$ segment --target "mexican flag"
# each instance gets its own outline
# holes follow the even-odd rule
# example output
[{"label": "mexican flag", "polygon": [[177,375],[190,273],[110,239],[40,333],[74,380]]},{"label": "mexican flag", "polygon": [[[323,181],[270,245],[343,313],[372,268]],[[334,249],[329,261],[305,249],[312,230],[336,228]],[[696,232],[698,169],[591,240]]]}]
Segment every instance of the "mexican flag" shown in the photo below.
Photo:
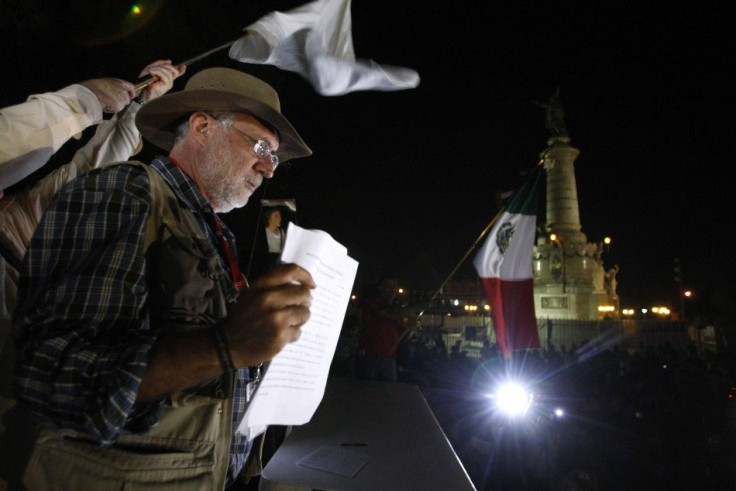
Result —
[{"label": "mexican flag", "polygon": [[532,255],[536,229],[537,200],[544,175],[544,169],[539,165],[530,177],[518,191],[514,193],[509,202],[493,226],[481,248],[476,255],[473,262],[484,287],[487,299],[491,308],[491,315],[499,350],[507,359],[515,349],[532,349],[540,347],[533,296]]}]

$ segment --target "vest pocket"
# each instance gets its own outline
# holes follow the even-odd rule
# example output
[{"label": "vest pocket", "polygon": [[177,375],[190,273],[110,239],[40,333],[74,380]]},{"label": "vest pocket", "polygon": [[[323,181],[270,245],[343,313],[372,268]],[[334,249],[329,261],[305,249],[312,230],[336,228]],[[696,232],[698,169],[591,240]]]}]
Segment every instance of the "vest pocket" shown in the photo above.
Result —
[{"label": "vest pocket", "polygon": [[148,267],[151,274],[148,275],[153,317],[189,317],[190,323],[200,316],[217,319],[225,315],[219,302],[213,301],[218,292],[218,283],[226,276],[226,272],[222,266],[217,252],[209,241],[200,237],[179,235],[166,224],[163,224],[160,239],[149,247],[147,254]]},{"label": "vest pocket", "polygon": [[176,439],[152,438],[144,442],[118,444],[108,448],[101,448],[93,442],[67,436],[60,438],[40,439],[37,443],[30,463],[27,469],[24,481],[29,490],[81,489],[108,490],[142,490],[146,489],[177,490],[194,490],[213,489],[215,480],[213,475],[215,450],[213,442],[191,441]]}]

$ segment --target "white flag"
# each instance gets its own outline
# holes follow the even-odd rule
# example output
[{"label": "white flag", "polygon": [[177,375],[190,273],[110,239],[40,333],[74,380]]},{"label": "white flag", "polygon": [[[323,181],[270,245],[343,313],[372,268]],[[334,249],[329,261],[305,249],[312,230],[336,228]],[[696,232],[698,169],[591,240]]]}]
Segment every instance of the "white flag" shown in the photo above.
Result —
[{"label": "white flag", "polygon": [[306,78],[320,95],[335,96],[362,90],[393,91],[414,88],[419,84],[419,74],[412,69],[378,64],[372,60],[356,59],[352,42],[350,0],[317,0],[286,12],[272,12],[244,29],[250,34],[238,40],[231,47],[229,53],[230,58],[246,63],[269,64],[284,70],[295,72]]}]

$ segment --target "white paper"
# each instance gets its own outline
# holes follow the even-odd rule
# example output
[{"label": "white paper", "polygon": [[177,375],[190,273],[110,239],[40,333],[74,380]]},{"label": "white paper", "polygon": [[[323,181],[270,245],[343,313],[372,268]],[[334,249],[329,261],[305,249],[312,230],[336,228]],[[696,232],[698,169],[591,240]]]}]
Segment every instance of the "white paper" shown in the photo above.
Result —
[{"label": "white paper", "polygon": [[298,264],[310,272],[316,285],[312,293],[311,317],[301,329],[301,335],[298,341],[289,344],[271,361],[238,429],[239,432],[253,439],[269,425],[299,425],[309,422],[323,397],[330,366],[338,340],[357,271],[358,263],[347,255],[347,249],[324,232],[304,229],[289,222],[282,258],[283,262]]}]

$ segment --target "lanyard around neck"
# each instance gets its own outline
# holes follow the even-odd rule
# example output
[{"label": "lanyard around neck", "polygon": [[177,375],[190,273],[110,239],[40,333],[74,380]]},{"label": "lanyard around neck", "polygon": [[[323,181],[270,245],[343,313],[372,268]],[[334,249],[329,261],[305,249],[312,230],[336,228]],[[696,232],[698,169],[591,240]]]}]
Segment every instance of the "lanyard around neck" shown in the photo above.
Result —
[{"label": "lanyard around neck", "polygon": [[[223,231],[219,218],[213,213],[206,213],[212,215],[212,221],[214,221],[216,230],[215,231],[226,257],[230,270],[234,286],[237,290],[241,290],[247,287],[247,280],[240,270],[237,259],[232,249],[230,242]],[[177,161],[170,157],[169,160],[182,172],[189,177],[189,176]]]},{"label": "lanyard around neck", "polygon": [[239,267],[237,260],[233,252],[229,241],[222,230],[222,228],[219,220],[215,216],[216,232],[225,253],[228,263],[229,264],[234,286],[237,290],[242,290],[247,286],[247,282]]}]

